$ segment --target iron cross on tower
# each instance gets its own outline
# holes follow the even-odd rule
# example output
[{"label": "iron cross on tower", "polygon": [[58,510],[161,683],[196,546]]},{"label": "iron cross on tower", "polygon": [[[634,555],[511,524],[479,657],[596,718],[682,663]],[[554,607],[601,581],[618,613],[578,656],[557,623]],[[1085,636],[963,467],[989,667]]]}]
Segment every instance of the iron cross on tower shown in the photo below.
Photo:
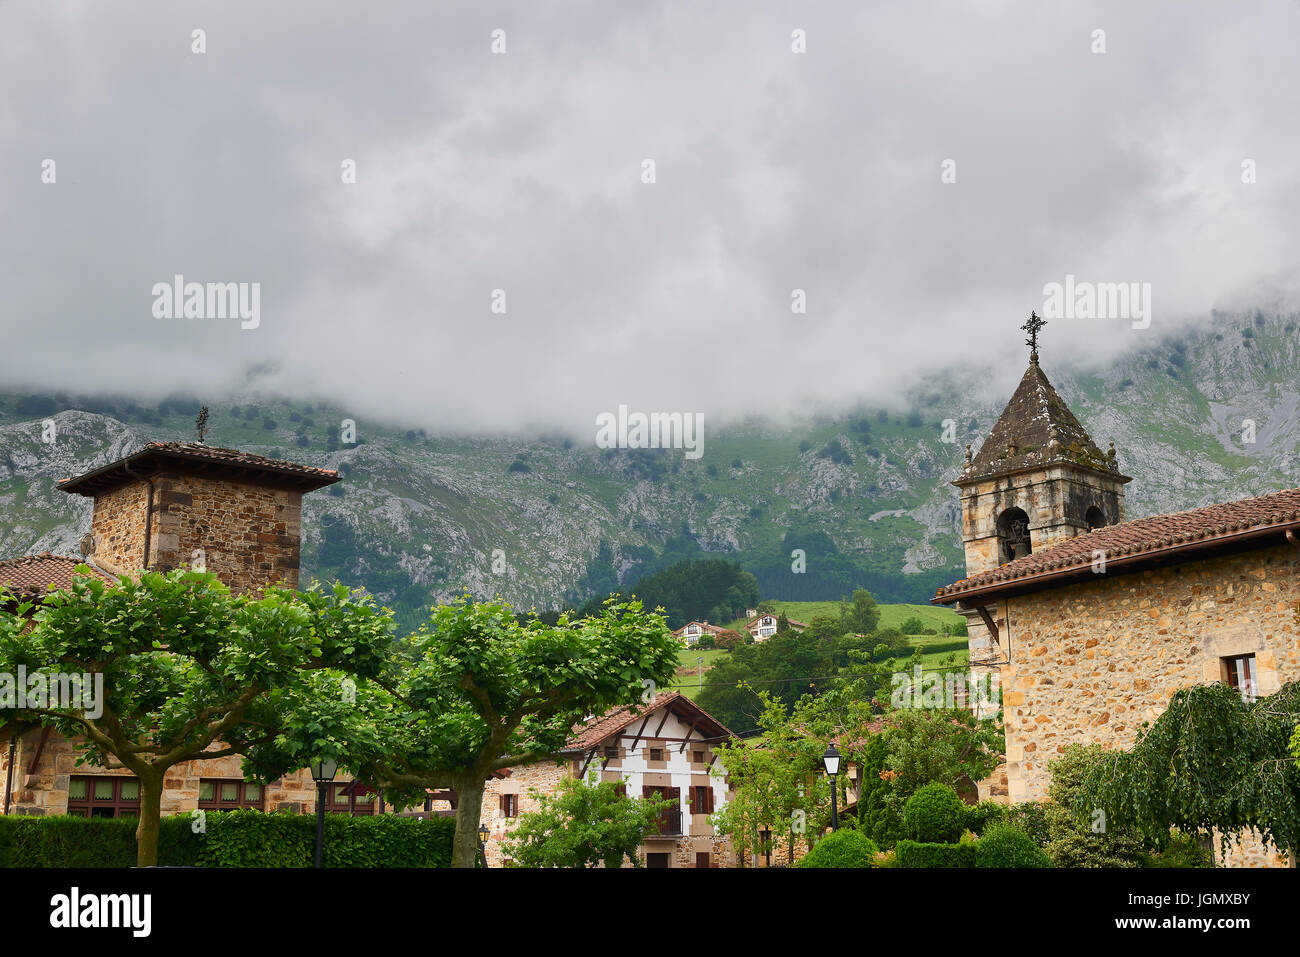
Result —
[{"label": "iron cross on tower", "polygon": [[1029,336],[1024,342],[1031,347],[1031,361],[1036,363],[1038,360],[1037,343],[1038,339],[1038,334],[1042,327],[1046,325],[1046,321],[1037,316],[1035,311],[1031,311],[1031,316],[1021,328],[1022,330],[1027,332]]}]

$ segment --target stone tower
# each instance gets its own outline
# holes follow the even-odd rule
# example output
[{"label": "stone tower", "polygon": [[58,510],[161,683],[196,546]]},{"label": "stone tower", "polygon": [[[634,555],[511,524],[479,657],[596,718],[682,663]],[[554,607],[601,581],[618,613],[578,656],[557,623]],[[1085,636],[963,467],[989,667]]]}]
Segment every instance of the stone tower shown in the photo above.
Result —
[{"label": "stone tower", "polygon": [[299,578],[302,494],[339,481],[337,472],[197,443],[150,443],[131,455],[80,476],[59,482],[61,490],[94,498],[91,534],[82,542],[87,558],[114,574],[128,574],[146,569],[166,571],[182,565],[209,570],[238,594],[274,583],[296,589]]},{"label": "stone tower", "polygon": [[[1132,479],[1119,473],[1113,445],[1103,454],[1063,401],[1039,366],[1036,331],[1044,323],[1031,315],[1030,363],[1016,390],[978,453],[972,457],[969,448],[962,472],[953,483],[960,491],[966,577],[977,575],[1089,531],[1124,521],[1124,485]],[[972,678],[997,680],[998,669],[1007,652],[997,639],[1007,631],[1002,604],[960,603],[956,609],[967,616]],[[982,796],[998,796],[997,789],[986,791],[988,781],[981,784]],[[994,704],[976,705],[981,713]]]}]

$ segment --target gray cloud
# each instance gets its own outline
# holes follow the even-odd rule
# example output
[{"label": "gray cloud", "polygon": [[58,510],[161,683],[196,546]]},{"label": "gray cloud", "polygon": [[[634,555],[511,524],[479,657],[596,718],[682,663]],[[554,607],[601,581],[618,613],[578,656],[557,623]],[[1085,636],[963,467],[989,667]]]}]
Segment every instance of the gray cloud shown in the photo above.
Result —
[{"label": "gray cloud", "polygon": [[[250,365],[275,363],[271,386],[434,428],[498,429],[542,424],[589,430],[597,412],[617,408],[700,410],[715,421],[750,413],[779,416],[814,406],[883,401],[948,365],[990,365],[1005,381],[1024,367],[1018,323],[1063,276],[1152,282],[1156,318],[1148,331],[1114,320],[1057,320],[1045,335],[1044,357],[1098,362],[1222,306],[1294,301],[1299,204],[1300,4],[1042,4],[510,3],[23,3],[6,4],[0,34],[1,328],[0,383],[20,387],[221,393],[245,388]],[[179,272],[191,280],[261,282],[262,326],[242,332],[235,321],[153,319],[151,287]],[[792,289],[807,290],[808,315],[790,313]],[[40,183],[42,159],[58,161],[58,184]],[[190,30],[207,30],[207,54],[190,53]],[[1258,162],[1258,184],[1241,184],[1244,158]],[[357,161],[357,185],[339,181],[344,158]],[[507,315],[488,310],[495,288],[507,291]],[[494,28],[506,30],[508,53],[489,52]],[[794,28],[807,31],[808,53],[790,53]],[[656,160],[657,183],[640,183],[642,159]],[[940,183],[940,163],[956,160],[957,183]],[[1097,28],[1106,30],[1108,53],[1089,52]]]}]

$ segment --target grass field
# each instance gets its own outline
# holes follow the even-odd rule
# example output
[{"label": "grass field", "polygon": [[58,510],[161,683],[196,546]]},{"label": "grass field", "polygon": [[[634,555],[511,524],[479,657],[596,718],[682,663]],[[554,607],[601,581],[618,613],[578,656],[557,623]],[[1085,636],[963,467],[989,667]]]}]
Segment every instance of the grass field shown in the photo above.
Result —
[{"label": "grass field", "polygon": [[[942,634],[944,627],[952,628],[965,620],[962,616],[946,608],[928,605],[912,604],[881,604],[879,628],[897,628],[907,619],[914,616],[920,619],[924,627],[933,628]],[[776,601],[777,612],[784,612],[787,617],[807,623],[817,614],[839,618],[839,601],[811,602],[792,602]]]},{"label": "grass field", "polygon": [[[943,635],[942,631],[963,622],[963,617],[945,608],[912,604],[883,604],[879,627],[897,627],[908,618],[915,616],[920,619],[925,627],[936,629],[941,634],[912,636],[911,644],[922,649],[922,669],[929,670],[950,667],[964,667],[968,661],[968,651],[965,637]],[[697,670],[701,663],[705,674],[721,656],[729,653],[722,649],[704,649],[686,648],[679,653],[678,667],[690,669],[688,673],[676,675],[669,690],[678,690],[688,697],[694,697],[701,685]],[[807,623],[816,615],[839,616],[839,603],[834,601],[820,602],[775,602],[778,612],[783,612],[790,618]],[[727,626],[737,630],[744,628],[742,620]]]}]

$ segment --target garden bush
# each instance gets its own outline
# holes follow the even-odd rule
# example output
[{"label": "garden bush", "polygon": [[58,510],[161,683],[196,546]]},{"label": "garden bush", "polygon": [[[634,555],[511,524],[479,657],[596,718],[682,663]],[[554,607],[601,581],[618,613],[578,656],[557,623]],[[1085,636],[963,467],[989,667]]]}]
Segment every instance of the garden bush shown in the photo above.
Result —
[{"label": "garden bush", "polygon": [[806,868],[865,868],[873,866],[875,857],[880,852],[875,842],[859,831],[851,829],[842,829],[822,838],[802,860],[800,866]]},{"label": "garden bush", "polygon": [[1027,832],[1008,824],[991,825],[974,846],[976,853],[976,866],[980,868],[1043,868],[1052,866],[1052,861]]},{"label": "garden bush", "polygon": [[971,868],[976,866],[976,856],[977,844],[935,843],[918,842],[910,840],[900,840],[895,847],[897,866],[904,868]]},{"label": "garden bush", "polygon": [[[164,866],[237,867],[312,867],[314,854],[315,816],[238,810],[206,813],[204,834],[193,832],[194,818],[187,813],[162,819],[160,826],[158,865]],[[133,867],[136,861],[135,820],[58,816],[50,817],[0,817],[0,867]],[[386,815],[360,817],[326,815],[323,863],[325,867],[450,867],[454,820],[446,817],[423,820]]]},{"label": "garden bush", "polygon": [[950,786],[937,782],[933,782],[922,787],[909,797],[904,806],[904,827],[908,838],[921,843],[954,843],[961,835],[967,815],[966,806]]},{"label": "garden bush", "polygon": [[1002,822],[1007,816],[1008,806],[999,802],[985,800],[973,805],[965,806],[964,811],[963,826],[978,835],[984,832],[986,828],[993,824]]}]

